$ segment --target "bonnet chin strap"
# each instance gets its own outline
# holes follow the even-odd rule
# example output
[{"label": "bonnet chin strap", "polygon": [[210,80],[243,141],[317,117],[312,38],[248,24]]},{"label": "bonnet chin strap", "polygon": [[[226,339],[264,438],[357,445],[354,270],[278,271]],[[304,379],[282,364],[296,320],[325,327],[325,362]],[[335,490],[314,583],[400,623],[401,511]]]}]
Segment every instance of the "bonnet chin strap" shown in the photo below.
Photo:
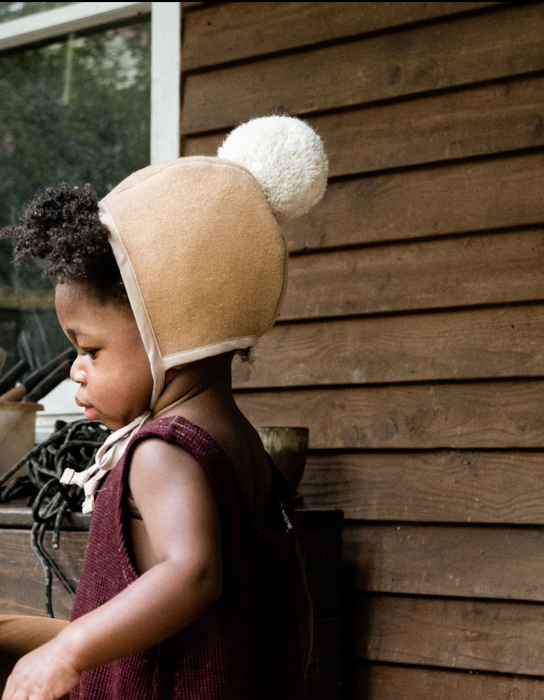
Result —
[{"label": "bonnet chin strap", "polygon": [[139,416],[129,424],[111,434],[97,451],[94,464],[80,473],[70,468],[65,469],[59,482],[69,485],[77,485],[85,490],[85,498],[82,508],[84,514],[90,513],[94,506],[95,495],[102,479],[117,463],[123,454],[130,440],[143,424],[151,418],[152,412],[148,411]]}]

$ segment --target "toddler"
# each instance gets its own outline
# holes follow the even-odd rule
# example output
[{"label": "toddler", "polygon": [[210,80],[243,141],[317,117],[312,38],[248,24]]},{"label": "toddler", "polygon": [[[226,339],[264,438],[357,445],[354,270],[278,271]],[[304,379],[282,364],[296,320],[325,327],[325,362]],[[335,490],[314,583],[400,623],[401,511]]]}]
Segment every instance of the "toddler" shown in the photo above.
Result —
[{"label": "toddler", "polygon": [[[96,464],[84,473],[66,472],[61,480],[85,488],[84,512],[93,512],[86,558],[70,623],[28,618],[0,618],[0,649],[16,649],[18,638],[28,640],[36,623],[40,645],[16,662],[1,700],[53,700],[69,693],[72,700],[302,700],[311,643],[311,611],[295,540],[294,512],[286,484],[267,456],[256,432],[236,406],[231,389],[231,362],[235,353],[253,347],[278,316],[286,278],[286,246],[277,221],[304,213],[324,195],[328,166],[320,139],[304,122],[284,116],[252,120],[231,133],[215,158],[193,157],[150,166],[129,176],[98,203],[90,188],[77,189],[63,185],[45,190],[28,206],[20,226],[7,231],[16,238],[16,261],[33,255],[46,260],[46,273],[56,280],[56,307],[61,327],[79,352],[70,375],[79,386],[76,401],[89,420],[99,419],[114,431],[97,454]],[[11,626],[11,646],[1,635]]]}]

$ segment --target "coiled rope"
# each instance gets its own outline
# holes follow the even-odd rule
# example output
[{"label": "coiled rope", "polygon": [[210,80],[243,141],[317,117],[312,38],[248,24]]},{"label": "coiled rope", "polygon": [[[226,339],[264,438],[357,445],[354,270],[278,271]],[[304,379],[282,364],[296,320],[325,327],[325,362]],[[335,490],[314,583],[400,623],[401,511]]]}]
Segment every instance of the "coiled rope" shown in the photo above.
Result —
[{"label": "coiled rope", "polygon": [[[78,420],[70,423],[57,421],[54,434],[32,450],[0,478],[0,504],[22,497],[29,497],[34,522],[31,531],[31,546],[42,566],[45,577],[45,606],[48,617],[54,617],[52,599],[53,575],[58,579],[66,591],[73,597],[75,593],[75,587],[45,547],[46,532],[52,531],[52,548],[59,549],[60,533],[64,516],[68,510],[79,511],[85,494],[78,486],[64,486],[59,480],[65,468],[82,471],[93,463],[96,452],[111,432],[99,421]],[[26,466],[26,473],[22,475],[16,474]]]}]

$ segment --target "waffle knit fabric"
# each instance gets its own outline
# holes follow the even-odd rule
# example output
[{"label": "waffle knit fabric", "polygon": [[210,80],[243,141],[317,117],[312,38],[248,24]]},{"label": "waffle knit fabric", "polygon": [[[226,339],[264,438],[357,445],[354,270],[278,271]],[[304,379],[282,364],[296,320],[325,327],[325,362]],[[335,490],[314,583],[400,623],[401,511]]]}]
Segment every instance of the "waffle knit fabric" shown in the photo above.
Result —
[{"label": "waffle knit fabric", "polygon": [[157,419],[145,425],[132,440],[116,469],[109,473],[98,496],[92,520],[87,555],[72,614],[72,620],[104,603],[123,590],[138,577],[130,551],[130,518],[127,505],[128,474],[131,455],[135,446],[143,440],[157,437],[182,447],[199,463],[209,480],[217,500],[222,524],[224,580],[221,597],[207,612],[187,628],[156,646],[84,674],[70,696],[72,700],[301,700],[305,698],[294,575],[295,557],[294,511],[288,487],[280,473],[275,471],[278,494],[278,514],[284,525],[282,531],[273,531],[257,523],[245,504],[231,466],[222,448],[202,429],[180,416]]}]

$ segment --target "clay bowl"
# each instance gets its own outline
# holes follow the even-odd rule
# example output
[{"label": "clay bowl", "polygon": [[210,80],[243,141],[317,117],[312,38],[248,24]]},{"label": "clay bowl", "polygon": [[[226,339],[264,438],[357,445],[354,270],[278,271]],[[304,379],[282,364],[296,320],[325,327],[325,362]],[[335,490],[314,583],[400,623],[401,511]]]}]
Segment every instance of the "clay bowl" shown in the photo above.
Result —
[{"label": "clay bowl", "polygon": [[35,436],[36,412],[44,409],[39,403],[21,402],[12,402],[0,403],[0,476],[4,474],[35,446]]},{"label": "clay bowl", "polygon": [[285,477],[294,494],[297,490],[303,475],[306,463],[308,448],[309,429],[305,427],[280,427],[254,426],[261,437],[264,447]]}]

